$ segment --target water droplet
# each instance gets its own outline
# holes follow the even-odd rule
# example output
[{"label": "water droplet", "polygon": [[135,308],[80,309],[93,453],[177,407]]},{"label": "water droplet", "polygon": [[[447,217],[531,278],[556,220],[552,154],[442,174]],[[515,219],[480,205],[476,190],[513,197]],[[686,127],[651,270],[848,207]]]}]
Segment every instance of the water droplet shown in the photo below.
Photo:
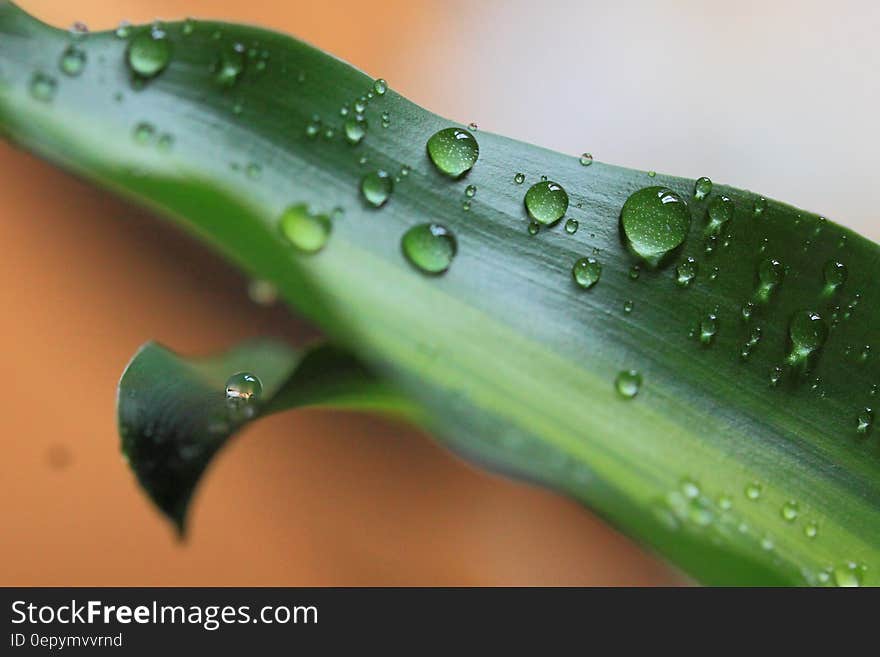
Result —
[{"label": "water droplet", "polygon": [[869,433],[872,427],[874,419],[874,414],[871,408],[866,408],[858,415],[857,422],[857,432],[862,435]]},{"label": "water droplet", "polygon": [[373,85],[373,90],[377,95],[381,96],[385,94],[388,88],[387,83],[384,79],[377,79]]},{"label": "water droplet", "polygon": [[279,222],[282,233],[292,245],[302,252],[311,254],[319,251],[327,244],[332,228],[331,220],[325,215],[310,212],[306,204],[299,204],[290,207],[282,214]]},{"label": "water droplet", "polygon": [[747,484],[744,490],[746,498],[753,501],[757,501],[761,496],[763,492],[763,486],[758,482],[752,482]]},{"label": "water droplet", "polygon": [[760,216],[766,211],[768,207],[768,203],[767,199],[763,197],[760,197],[754,201],[753,212],[755,216]]},{"label": "water droplet", "polygon": [[278,295],[278,291],[274,284],[268,281],[259,279],[255,279],[250,282],[248,286],[248,296],[254,303],[260,306],[267,307],[272,305],[277,301]]},{"label": "water droplet", "polygon": [[768,551],[772,551],[774,548],[774,542],[770,536],[764,536],[761,540],[760,545],[763,550]]},{"label": "water droplet", "polygon": [[695,481],[689,478],[684,478],[680,484],[681,490],[685,497],[689,499],[696,499],[700,494],[700,487]]},{"label": "water droplet", "polygon": [[832,574],[835,585],[839,587],[859,587],[861,584],[861,570],[858,565],[852,562],[840,565],[834,568]]},{"label": "water droplet", "polygon": [[628,314],[631,313],[634,307],[634,302],[628,299],[624,301],[623,308],[624,312]]},{"label": "water droplet", "polygon": [[776,366],[771,368],[769,376],[770,385],[774,386],[778,385],[780,381],[783,374],[782,367]]},{"label": "water droplet", "polygon": [[59,61],[59,67],[62,72],[69,76],[74,77],[79,76],[85,68],[87,56],[84,50],[74,45],[69,45],[63,52]]},{"label": "water droplet", "polygon": [[354,106],[355,113],[362,114],[366,111],[366,98],[362,97],[355,101]]},{"label": "water droplet", "polygon": [[141,122],[136,125],[133,131],[133,137],[136,143],[140,145],[148,145],[154,140],[156,133],[155,127],[151,124],[147,122]]},{"label": "water droplet", "polygon": [[714,197],[709,203],[707,210],[707,214],[709,223],[707,229],[710,234],[720,234],[723,230],[726,224],[733,218],[735,211],[735,207],[733,201],[728,197],[722,195]]},{"label": "water droplet", "polygon": [[29,88],[30,94],[35,100],[47,103],[52,101],[57,91],[57,83],[55,79],[50,76],[43,73],[35,73],[31,79]]},{"label": "water droplet", "polygon": [[154,77],[163,71],[171,60],[171,45],[164,32],[157,30],[143,31],[133,39],[128,47],[127,59],[129,66],[136,75],[146,79]]},{"label": "water droplet", "polygon": [[245,63],[244,54],[244,45],[237,43],[223,49],[214,65],[214,80],[221,86],[226,87],[230,87],[234,86],[240,77],[244,70]]},{"label": "water droplet", "polygon": [[575,262],[572,268],[572,276],[575,283],[581,287],[586,289],[590,288],[598,282],[601,276],[602,266],[595,258],[589,257],[585,258],[581,258]]},{"label": "water droplet", "polygon": [[560,220],[568,209],[569,199],[567,193],[560,184],[550,181],[541,181],[530,187],[524,198],[525,207],[530,217],[534,220],[545,225],[551,225]]},{"label": "water droplet", "polygon": [[811,538],[815,538],[818,534],[818,525],[815,521],[811,521],[806,524],[804,528],[804,533],[806,537]]},{"label": "water droplet", "polygon": [[770,299],[774,291],[783,280],[785,273],[785,268],[782,262],[774,258],[766,258],[759,263],[757,271],[758,279],[758,286],[755,295],[756,300],[765,303]]},{"label": "water droplet", "polygon": [[579,161],[582,166],[590,166],[593,161],[593,157],[591,153],[585,152],[580,155]]},{"label": "water droplet", "polygon": [[472,198],[476,195],[477,189],[478,188],[474,185],[468,185],[465,190],[465,194],[468,198]]},{"label": "water droplet", "polygon": [[688,257],[685,261],[679,264],[676,268],[676,282],[678,285],[683,287],[688,286],[692,283],[696,276],[698,271],[698,266],[696,260],[692,257]]},{"label": "water droplet", "polygon": [[847,267],[841,262],[831,259],[824,265],[823,272],[827,291],[831,292],[835,290],[846,282],[848,275]]},{"label": "water droplet", "polygon": [[181,30],[182,34],[186,37],[194,33],[195,27],[195,21],[191,18],[187,18],[183,23]]},{"label": "water droplet", "polygon": [[259,179],[262,175],[262,168],[259,164],[255,163],[249,163],[246,168],[246,173],[247,177],[253,180]]},{"label": "water droplet", "polygon": [[726,495],[722,495],[718,497],[717,503],[719,508],[724,511],[727,511],[731,509],[733,505],[733,502],[730,496]]},{"label": "water droplet", "polygon": [[516,173],[514,177],[514,180],[516,184],[521,184],[524,182],[525,178],[524,174],[520,173]]},{"label": "water droplet", "polygon": [[167,153],[171,151],[173,147],[174,143],[174,138],[172,134],[165,133],[160,135],[157,143],[157,147],[159,151],[163,153]]},{"label": "water droplet", "polygon": [[639,393],[642,383],[642,376],[637,370],[623,370],[616,376],[615,385],[616,390],[620,396],[626,399],[632,399]]},{"label": "water droplet", "polygon": [[363,115],[358,114],[353,117],[349,117],[345,122],[344,127],[345,139],[351,144],[356,144],[360,143],[366,134],[367,130],[367,123]]},{"label": "water droplet", "polygon": [[381,124],[383,128],[388,128],[391,123],[391,114],[387,111],[383,111],[381,115]]},{"label": "water droplet", "polygon": [[638,265],[632,265],[629,271],[629,278],[632,280],[637,280],[640,276],[641,270]]},{"label": "water droplet", "polygon": [[539,231],[540,227],[539,223],[535,221],[530,221],[527,228],[529,234],[533,236],[537,235]]},{"label": "water droplet", "polygon": [[707,177],[701,177],[696,180],[694,188],[694,197],[699,200],[702,200],[710,194],[713,186],[712,181]]},{"label": "water droplet", "polygon": [[475,122],[471,122],[468,124],[468,128],[472,131],[476,131],[478,130],[478,126]]},{"label": "water droplet", "polygon": [[621,213],[621,224],[629,249],[652,266],[657,266],[669,254],[682,244],[685,240],[691,224],[691,215],[684,200],[673,191],[665,187],[657,186],[642,189],[632,194],[624,203]]},{"label": "water droplet", "polygon": [[799,514],[799,506],[797,502],[792,500],[784,502],[780,512],[783,519],[788,522],[794,522],[797,518]]},{"label": "water droplet", "polygon": [[127,21],[121,21],[115,31],[116,37],[122,39],[126,39],[130,36],[131,32],[131,24]]},{"label": "water droplet", "polygon": [[652,178],[656,177],[656,172],[652,170],[651,170],[647,172],[647,175]]},{"label": "water droplet", "polygon": [[361,185],[361,191],[364,198],[372,207],[379,207],[386,203],[393,191],[393,180],[385,170],[378,170],[367,174],[362,178]]},{"label": "water droplet", "polygon": [[430,223],[413,226],[403,235],[401,243],[403,252],[409,262],[424,273],[433,274],[441,274],[447,271],[457,253],[457,240],[451,231],[442,225]]},{"label": "water droplet", "polygon": [[718,330],[718,322],[717,317],[713,312],[704,317],[700,324],[700,342],[705,345],[709,345],[713,342]]},{"label": "water droplet", "polygon": [[566,232],[569,234],[575,234],[579,227],[579,222],[573,218],[569,218],[565,223],[564,227]]},{"label": "water droplet", "polygon": [[227,404],[236,409],[240,409],[248,407],[253,408],[259,401],[262,391],[262,385],[258,377],[252,374],[245,372],[240,372],[230,376],[226,383],[225,389],[225,393]]},{"label": "water droplet", "polygon": [[792,365],[805,363],[807,359],[821,348],[827,337],[828,328],[819,313],[804,310],[796,312],[791,319],[789,327],[789,335],[792,345],[787,361]]},{"label": "water droplet", "polygon": [[461,177],[473,167],[479,156],[479,146],[474,136],[466,130],[455,128],[445,128],[436,133],[427,141],[427,150],[429,157],[434,165],[441,173],[454,178]]}]

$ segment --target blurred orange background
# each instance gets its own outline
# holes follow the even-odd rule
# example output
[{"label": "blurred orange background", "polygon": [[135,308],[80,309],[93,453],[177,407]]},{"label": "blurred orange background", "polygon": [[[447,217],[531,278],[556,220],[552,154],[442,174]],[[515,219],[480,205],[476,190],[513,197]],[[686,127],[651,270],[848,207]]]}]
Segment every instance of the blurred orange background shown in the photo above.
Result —
[{"label": "blurred orange background", "polygon": [[[684,579],[577,506],[553,494],[477,471],[433,445],[429,437],[405,426],[361,415],[311,411],[291,413],[261,421],[222,453],[198,492],[189,540],[181,545],[140,493],[119,455],[114,419],[115,381],[139,344],[153,337],[185,353],[206,353],[252,335],[280,333],[298,341],[314,331],[282,310],[253,307],[242,276],[172,228],[6,145],[0,144],[4,200],[0,235],[0,309],[3,316],[6,436],[0,470],[2,585],[141,585],[682,584]],[[880,52],[875,43],[880,26],[880,5],[866,0],[844,2],[829,19],[827,3],[817,1],[713,3],[691,0],[610,3],[593,0],[534,3],[526,0],[345,2],[189,0],[19,0],[26,9],[57,26],[83,21],[93,29],[188,15],[251,22],[291,33],[368,71],[421,105],[448,117],[573,154],[589,149],[601,161],[689,176],[705,175],[819,212],[879,240],[880,188],[872,180],[878,148],[875,109],[880,103]]]}]

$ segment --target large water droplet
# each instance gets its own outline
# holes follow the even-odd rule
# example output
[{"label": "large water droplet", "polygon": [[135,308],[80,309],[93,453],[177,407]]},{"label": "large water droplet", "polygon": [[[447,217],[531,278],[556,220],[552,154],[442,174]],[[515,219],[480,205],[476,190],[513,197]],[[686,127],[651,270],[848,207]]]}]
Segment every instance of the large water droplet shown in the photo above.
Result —
[{"label": "large water droplet", "polygon": [[154,77],[164,70],[170,61],[172,47],[164,32],[160,30],[143,31],[131,41],[128,49],[127,60],[130,68],[137,75],[143,78],[150,78]]},{"label": "large water droplet", "polygon": [[74,45],[69,45],[63,52],[59,61],[59,67],[62,72],[69,76],[74,77],[79,76],[83,71],[85,67],[87,58],[85,51]]},{"label": "large water droplet", "polygon": [[306,204],[299,204],[290,207],[282,214],[279,223],[281,232],[294,247],[305,253],[317,253],[327,244],[332,228],[331,220],[325,215],[310,212]]},{"label": "large water droplet", "polygon": [[389,174],[383,170],[378,170],[367,174],[362,178],[361,185],[361,191],[364,198],[368,203],[374,207],[379,207],[386,203],[390,196],[393,190],[393,180]]},{"label": "large water droplet", "polygon": [[427,223],[411,227],[403,236],[401,242],[402,249],[405,256],[413,266],[425,273],[432,274],[442,274],[448,269],[457,253],[457,241],[453,233],[443,225]]},{"label": "large water droplet", "polygon": [[544,225],[552,225],[563,217],[568,208],[569,200],[566,192],[560,184],[550,181],[541,181],[529,188],[524,197],[524,201],[527,212],[532,219]]},{"label": "large water droplet", "polygon": [[805,363],[807,359],[821,348],[827,337],[828,329],[822,317],[816,311],[797,311],[791,318],[789,329],[789,335],[792,347],[788,357],[788,362],[793,365]]},{"label": "large water droplet", "polygon": [[615,382],[615,388],[620,396],[626,399],[632,399],[639,393],[642,383],[642,376],[637,370],[625,370],[618,373]]},{"label": "large water droplet", "polygon": [[573,218],[569,218],[565,223],[564,227],[566,232],[571,235],[576,233],[579,227],[579,222]]},{"label": "large water droplet", "polygon": [[579,161],[582,166],[590,166],[593,161],[593,154],[585,152],[580,156]]},{"label": "large water droplet", "polygon": [[709,178],[704,176],[697,179],[694,188],[694,197],[699,200],[703,199],[711,193],[712,187],[712,182]]},{"label": "large water droplet", "polygon": [[454,178],[460,177],[466,173],[473,167],[479,156],[479,147],[475,137],[469,131],[458,128],[445,128],[436,133],[427,141],[427,150],[429,157],[434,165],[441,173]]},{"label": "large water droplet", "polygon": [[381,96],[385,94],[388,88],[387,83],[384,79],[377,79],[373,85],[373,90],[377,95]]},{"label": "large water droplet", "polygon": [[583,288],[588,289],[597,283],[601,276],[602,269],[601,264],[594,258],[588,257],[586,258],[581,258],[575,262],[572,268],[572,277],[576,284]]},{"label": "large water droplet", "polygon": [[685,242],[691,223],[691,215],[684,200],[672,190],[661,186],[655,186],[642,189],[632,194],[624,203],[621,213],[621,223],[626,243],[631,251],[652,266],[657,266],[669,254]]}]

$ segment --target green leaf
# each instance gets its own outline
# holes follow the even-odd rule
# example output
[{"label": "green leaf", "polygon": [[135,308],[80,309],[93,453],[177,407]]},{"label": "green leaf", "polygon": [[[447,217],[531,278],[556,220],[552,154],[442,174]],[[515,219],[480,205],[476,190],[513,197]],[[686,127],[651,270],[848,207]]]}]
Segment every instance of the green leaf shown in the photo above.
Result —
[{"label": "green leaf", "polygon": [[[203,239],[253,275],[273,282],[287,300],[427,410],[430,425],[443,444],[477,462],[555,488],[587,505],[700,580],[712,584],[880,584],[880,445],[870,420],[880,338],[879,247],[821,217],[718,183],[705,199],[694,198],[694,181],[591,163],[478,131],[479,156],[472,169],[456,178],[469,159],[454,153],[440,172],[427,157],[426,142],[441,129],[461,126],[425,111],[393,92],[373,93],[374,80],[338,60],[289,37],[251,27],[204,22],[163,25],[172,54],[168,66],[148,81],[134,76],[126,61],[131,42],[152,28],[134,28],[127,38],[97,33],[75,42],[87,59],[77,77],[59,71],[59,59],[73,39],[6,4],[0,6],[0,125],[8,138],[90,180],[155,209]],[[664,185],[686,201],[691,221],[679,213],[664,233],[637,214],[656,210],[647,196],[632,201],[628,241],[621,237],[621,209],[634,191]],[[412,259],[437,272],[455,252],[447,272],[426,276],[405,257],[400,240],[414,225],[439,222],[455,236],[457,246]],[[541,229],[531,236],[524,195],[543,175],[567,190],[567,216],[580,222],[576,233],[545,225],[564,206],[562,196],[549,188],[529,200]],[[373,178],[368,203],[360,194],[361,178],[380,169],[389,173],[394,189],[380,208]],[[597,259],[602,277],[588,290],[572,281],[572,267],[579,258]],[[345,139],[345,122],[362,102],[367,129],[357,145]],[[824,270],[838,260],[849,273],[842,285],[826,285]],[[636,396],[621,396],[615,383],[620,372],[632,370],[628,391],[641,379]],[[698,272],[690,285],[677,285],[677,267],[685,274],[691,256]],[[810,354],[806,346],[825,331],[828,338]]]},{"label": "green leaf", "polygon": [[[347,352],[331,345],[318,345],[301,352],[274,340],[260,340],[243,344],[225,353],[207,358],[184,359],[156,343],[148,343],[140,349],[124,371],[119,384],[117,410],[123,453],[144,489],[153,501],[183,533],[188,508],[197,483],[212,459],[229,438],[249,422],[267,414],[304,406],[318,406],[391,412],[412,417],[413,407]],[[227,398],[226,387],[231,375],[246,373],[257,377],[261,392],[252,401],[235,404]]]}]

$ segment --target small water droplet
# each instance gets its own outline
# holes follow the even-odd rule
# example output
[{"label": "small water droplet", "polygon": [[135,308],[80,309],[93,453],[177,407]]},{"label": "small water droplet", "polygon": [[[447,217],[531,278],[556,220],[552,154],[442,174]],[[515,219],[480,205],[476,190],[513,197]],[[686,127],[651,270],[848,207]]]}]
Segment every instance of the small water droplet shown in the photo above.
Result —
[{"label": "small water droplet", "polygon": [[476,194],[478,188],[474,185],[468,185],[465,190],[465,196],[469,198],[473,198]]},{"label": "small water droplet", "polygon": [[582,166],[590,166],[593,161],[593,157],[591,153],[585,152],[580,155],[579,161]]},{"label": "small water droplet", "polygon": [[235,43],[221,51],[213,67],[215,82],[221,86],[226,87],[230,87],[234,86],[240,77],[244,70],[245,62],[244,53],[245,49],[243,45],[239,43]]},{"label": "small water droplet", "polygon": [[133,137],[136,143],[140,145],[148,145],[154,140],[156,133],[155,127],[151,124],[147,122],[140,122],[135,127],[133,131]]},{"label": "small water droplet", "polygon": [[573,218],[569,218],[565,223],[564,227],[566,232],[569,234],[575,234],[579,227],[579,222]]},{"label": "small water droplet", "polygon": [[694,197],[699,200],[706,198],[711,192],[713,184],[709,178],[704,176],[697,179],[694,188]]},{"label": "small water droplet", "polygon": [[641,271],[640,267],[637,265],[632,265],[629,271],[629,278],[632,280],[636,280],[640,277]]},{"label": "small water droplet", "polygon": [[363,115],[359,114],[347,119],[344,124],[344,130],[346,141],[352,145],[360,143],[367,133],[367,123]]},{"label": "small water droplet", "polygon": [[516,173],[514,177],[514,180],[516,184],[521,184],[524,182],[525,178],[524,174],[520,173]]},{"label": "small water droplet", "polygon": [[373,207],[379,207],[386,203],[393,191],[393,180],[385,170],[378,170],[367,174],[362,178],[361,185],[361,191],[364,199]]},{"label": "small water droplet", "polygon": [[768,203],[767,199],[763,197],[760,197],[754,201],[753,212],[755,216],[760,216],[766,211],[768,207]]},{"label": "small water droplet", "polygon": [[698,265],[696,261],[693,257],[688,257],[685,261],[679,264],[676,268],[676,283],[680,286],[685,287],[690,285],[696,277],[698,270]]},{"label": "small water droplet", "polygon": [[652,266],[657,266],[669,254],[685,242],[691,223],[691,215],[684,200],[672,190],[661,186],[645,188],[634,193],[626,200],[621,211],[621,225],[627,245],[631,251]]},{"label": "small water droplet", "polygon": [[191,18],[187,18],[183,23],[181,29],[181,33],[185,36],[189,36],[193,34],[195,30],[195,20]]},{"label": "small water droplet", "polygon": [[262,384],[258,377],[250,373],[244,372],[240,372],[230,376],[225,385],[225,394],[227,405],[238,412],[249,408],[251,416],[262,395]]},{"label": "small water droplet", "polygon": [[142,78],[151,78],[156,76],[164,70],[170,62],[172,49],[171,44],[163,31],[154,29],[139,33],[130,43],[127,54],[128,64],[133,73]]},{"label": "small water droplet", "polygon": [[581,287],[586,289],[590,288],[598,282],[601,276],[602,266],[595,258],[589,257],[585,258],[581,258],[575,262],[572,268],[572,276],[575,283]]},{"label": "small water droplet", "polygon": [[841,262],[832,259],[826,262],[823,271],[827,292],[832,292],[841,286],[846,282],[848,275],[847,266]]},{"label": "small water droplet", "polygon": [[374,93],[380,96],[384,95],[386,93],[388,86],[385,80],[380,78],[374,81],[373,88]]},{"label": "small water droplet", "polygon": [[723,231],[727,223],[733,218],[735,211],[734,203],[729,197],[721,195],[715,197],[710,201],[707,209],[708,225],[707,230],[709,234],[718,235]]},{"label": "small water droplet", "polygon": [[746,498],[753,501],[757,501],[761,496],[763,492],[763,486],[758,482],[752,482],[747,484],[744,490]]},{"label": "small water droplet", "polygon": [[527,227],[527,232],[532,236],[536,236],[540,229],[540,224],[535,221],[530,221]]},{"label": "small water droplet", "polygon": [[634,307],[634,302],[628,299],[624,301],[623,308],[624,312],[628,314],[632,312]]},{"label": "small water droplet", "polygon": [[709,313],[701,320],[699,330],[700,342],[705,345],[709,345],[713,342],[718,330],[718,324],[717,315],[713,313]]},{"label": "small water droplet", "polygon": [[127,21],[121,21],[115,31],[116,37],[120,39],[126,39],[130,36],[131,32],[131,24]]},{"label": "small water droplet", "polygon": [[383,128],[388,128],[391,124],[391,114],[387,111],[383,111],[381,115],[381,124]]},{"label": "small water droplet", "polygon": [[775,366],[770,369],[769,379],[771,386],[775,386],[779,384],[783,374],[782,368],[778,366]]},{"label": "small water droplet", "polygon": [[469,130],[473,131],[477,131],[478,129],[478,125],[474,122],[470,122],[468,125]]},{"label": "small water droplet", "polygon": [[321,250],[327,244],[332,228],[331,220],[326,215],[310,212],[306,204],[299,204],[290,207],[282,214],[279,223],[281,232],[293,246],[302,252],[312,254]]},{"label": "small water droplet", "polygon": [[838,587],[859,587],[861,584],[861,569],[853,562],[848,562],[834,568],[832,574],[834,584]]},{"label": "small water droplet", "polygon": [[259,279],[255,279],[250,282],[248,286],[248,297],[256,304],[265,307],[271,306],[277,301],[278,293],[277,289],[274,284],[268,281]]},{"label": "small water droplet", "polygon": [[59,61],[59,67],[62,72],[67,75],[73,77],[79,76],[85,68],[87,57],[85,51],[74,45],[69,45],[63,52]]},{"label": "small water droplet", "polygon": [[569,201],[568,195],[562,186],[552,181],[541,181],[530,187],[524,198],[524,203],[529,216],[534,220],[545,225],[551,225],[560,220],[568,209]]},{"label": "small water droplet", "polygon": [[428,274],[441,274],[447,271],[457,253],[457,240],[451,231],[444,226],[437,224],[427,223],[412,227],[403,235],[401,243],[403,252],[411,264],[421,271]]},{"label": "small water droplet", "polygon": [[856,429],[858,434],[864,435],[868,434],[873,426],[874,416],[873,410],[870,408],[864,408],[858,416]]},{"label": "small water droplet", "polygon": [[656,178],[656,172],[652,170],[651,170],[647,172],[648,177],[654,178],[655,176]]},{"label": "small water droplet", "polygon": [[759,263],[757,271],[758,281],[758,285],[755,294],[756,301],[767,303],[778,286],[783,280],[785,275],[785,268],[782,262],[774,258],[766,258]]},{"label": "small water droplet", "polygon": [[624,370],[619,372],[615,380],[615,389],[622,398],[627,399],[632,399],[639,393],[642,383],[642,376],[637,370]]},{"label": "small water droplet", "polygon": [[817,312],[804,310],[794,313],[790,321],[789,330],[789,335],[792,347],[788,357],[788,362],[793,365],[805,364],[808,358],[821,348],[827,337],[828,329],[822,317]]},{"label": "small water droplet", "polygon": [[804,530],[804,535],[809,538],[815,538],[818,534],[818,524],[814,521],[810,521],[805,525]]},{"label": "small water droplet", "polygon": [[783,519],[788,522],[794,522],[797,518],[799,514],[799,506],[797,502],[792,500],[784,502],[780,512]]},{"label": "small water droplet", "polygon": [[427,141],[427,151],[430,159],[434,165],[441,173],[454,178],[458,178],[464,175],[473,167],[479,156],[479,146],[474,136],[466,130],[451,127],[440,130]]},{"label": "small water droplet", "polygon": [[29,87],[30,95],[36,100],[47,103],[53,100],[57,91],[57,81],[52,77],[43,73],[38,72],[32,76]]}]

